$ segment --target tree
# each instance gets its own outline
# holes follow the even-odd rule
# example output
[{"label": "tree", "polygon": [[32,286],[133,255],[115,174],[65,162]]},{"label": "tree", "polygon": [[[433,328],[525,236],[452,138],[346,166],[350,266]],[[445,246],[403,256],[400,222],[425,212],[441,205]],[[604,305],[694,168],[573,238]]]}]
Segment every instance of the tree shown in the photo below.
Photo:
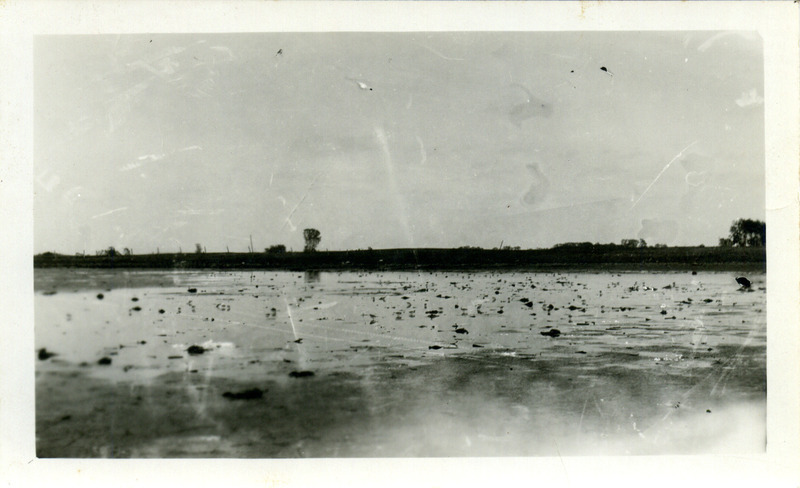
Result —
[{"label": "tree", "polygon": [[195,253],[198,254],[202,254],[203,252],[203,248],[201,244],[200,243],[196,243],[196,248]]},{"label": "tree", "polygon": [[310,229],[305,229],[303,235],[304,235],[305,243],[304,252],[314,252],[321,240],[321,233],[317,229],[309,228]]},{"label": "tree", "polygon": [[[730,233],[728,238],[731,246],[742,247],[758,247],[766,245],[766,224],[760,220],[743,219],[735,220],[730,228]],[[720,239],[720,245],[728,244],[728,240]]]},{"label": "tree", "polygon": [[279,245],[273,245],[268,248],[265,249],[265,252],[272,254],[276,254],[285,253],[286,251],[286,246],[282,244],[277,244]]}]

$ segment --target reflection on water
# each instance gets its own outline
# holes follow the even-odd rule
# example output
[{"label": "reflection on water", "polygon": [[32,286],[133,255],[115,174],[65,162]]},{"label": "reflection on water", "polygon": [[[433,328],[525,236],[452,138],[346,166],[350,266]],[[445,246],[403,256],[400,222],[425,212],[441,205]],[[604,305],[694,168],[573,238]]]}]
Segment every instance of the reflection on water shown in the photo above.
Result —
[{"label": "reflection on water", "polygon": [[[766,332],[764,275],[750,275],[752,292],[740,290],[731,273],[425,273],[157,272],[85,272],[78,277],[70,270],[36,270],[35,345],[58,355],[37,363],[37,450],[41,456],[335,457],[340,456],[454,456],[762,452],[765,447]],[[263,393],[256,399],[231,401],[235,393],[256,390]],[[192,345],[203,347],[203,354],[188,354]]]},{"label": "reflection on water", "polygon": [[304,283],[316,283],[320,282],[321,276],[320,271],[316,270],[309,270],[304,272]]}]

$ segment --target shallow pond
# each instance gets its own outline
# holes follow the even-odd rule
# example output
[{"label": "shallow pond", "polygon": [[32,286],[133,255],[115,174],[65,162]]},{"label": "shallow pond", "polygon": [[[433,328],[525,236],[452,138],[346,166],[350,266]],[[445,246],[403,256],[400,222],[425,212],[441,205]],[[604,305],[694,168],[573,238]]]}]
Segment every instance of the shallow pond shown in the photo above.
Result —
[{"label": "shallow pond", "polygon": [[749,274],[752,288],[742,291],[731,273],[609,273],[431,272],[343,273],[59,270],[37,269],[35,273],[35,348],[56,355],[36,360],[37,452],[42,457],[258,457],[495,456],[762,452],[765,448],[766,351],[765,274]]}]

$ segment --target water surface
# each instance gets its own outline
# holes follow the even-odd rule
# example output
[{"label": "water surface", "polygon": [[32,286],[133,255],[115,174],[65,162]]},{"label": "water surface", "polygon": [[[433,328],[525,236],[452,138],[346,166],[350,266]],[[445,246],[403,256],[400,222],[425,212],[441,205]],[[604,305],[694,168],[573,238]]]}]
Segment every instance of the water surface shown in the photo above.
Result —
[{"label": "water surface", "polygon": [[[765,447],[766,352],[765,275],[751,273],[752,289],[740,290],[732,273],[604,273],[440,272],[336,273],[64,270],[36,269],[35,274],[35,346],[58,354],[37,362],[37,450],[40,456],[229,457],[459,456],[761,452]],[[261,398],[237,400],[223,394],[262,391]],[[189,346],[202,346],[203,354],[188,354]]]}]

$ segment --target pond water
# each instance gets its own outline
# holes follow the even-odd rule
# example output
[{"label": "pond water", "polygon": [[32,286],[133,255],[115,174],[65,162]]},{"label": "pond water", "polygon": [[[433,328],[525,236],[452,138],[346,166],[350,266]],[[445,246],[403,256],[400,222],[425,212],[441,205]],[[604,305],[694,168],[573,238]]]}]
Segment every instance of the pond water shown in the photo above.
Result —
[{"label": "pond water", "polygon": [[36,361],[37,453],[44,457],[282,457],[499,456],[763,452],[766,444],[766,275],[750,273],[751,289],[741,290],[733,273],[340,272],[249,272],[56,270],[36,269],[35,274],[35,348],[56,354]]}]

